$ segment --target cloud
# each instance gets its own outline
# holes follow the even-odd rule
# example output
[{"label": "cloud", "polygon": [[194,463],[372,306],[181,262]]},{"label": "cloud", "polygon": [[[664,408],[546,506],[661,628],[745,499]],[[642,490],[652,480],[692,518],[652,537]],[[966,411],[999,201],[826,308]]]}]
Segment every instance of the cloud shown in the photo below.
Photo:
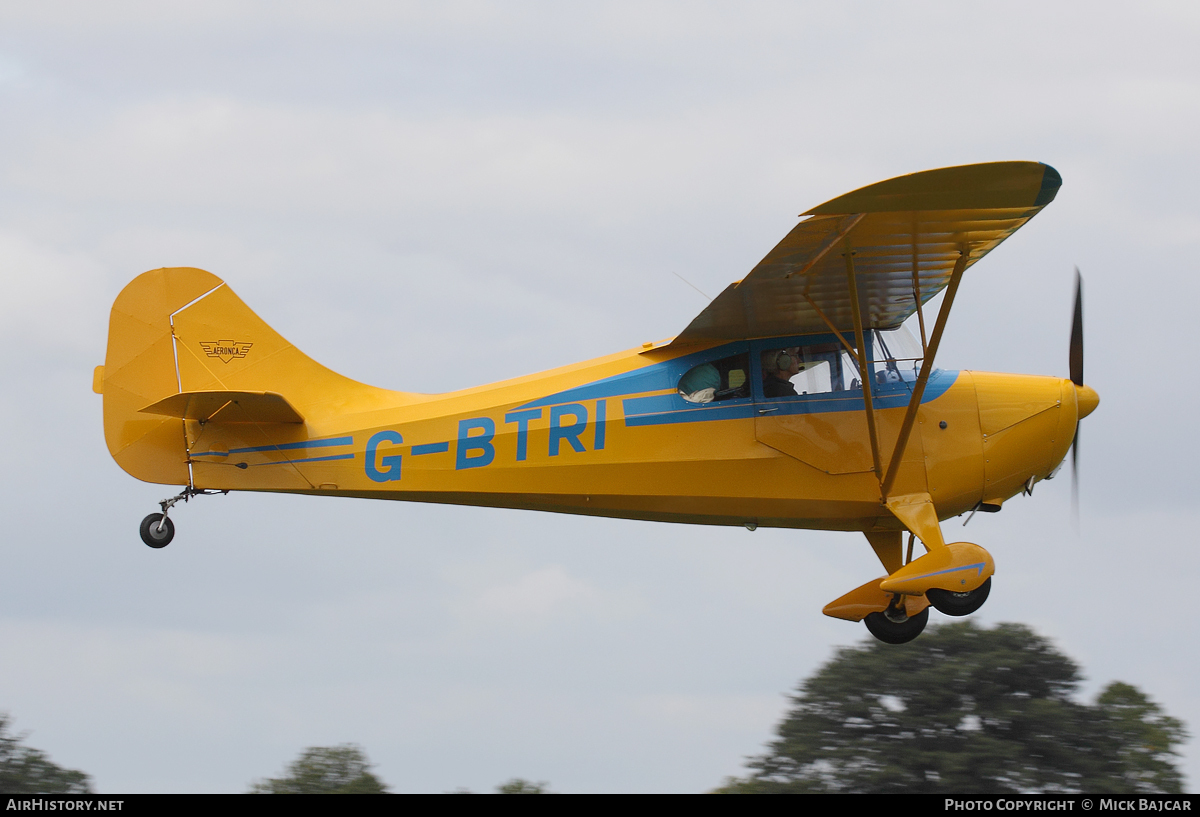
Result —
[{"label": "cloud", "polygon": [[516,618],[545,618],[553,613],[559,615],[567,614],[599,600],[600,594],[585,583],[571,576],[563,567],[555,565],[536,570],[513,582],[488,588],[477,597],[477,608],[482,614]]},{"label": "cloud", "polygon": [[60,353],[65,350],[91,353],[103,357],[92,345],[107,319],[107,309],[96,307],[106,301],[104,267],[86,254],[44,245],[20,233],[0,231],[0,338],[9,349],[29,354]]}]

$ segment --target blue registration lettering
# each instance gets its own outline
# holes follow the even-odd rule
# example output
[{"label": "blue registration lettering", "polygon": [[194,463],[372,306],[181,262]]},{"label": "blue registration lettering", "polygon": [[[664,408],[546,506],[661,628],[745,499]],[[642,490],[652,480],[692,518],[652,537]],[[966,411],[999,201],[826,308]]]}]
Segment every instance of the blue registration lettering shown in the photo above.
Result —
[{"label": "blue registration lettering", "polygon": [[606,400],[600,398],[596,405],[596,413],[594,450],[603,450],[605,446],[606,428]]},{"label": "blue registration lettering", "polygon": [[[495,424],[492,419],[485,417],[468,419],[459,421],[456,455],[456,470],[488,466],[494,459],[495,449],[492,441],[495,435]],[[483,432],[472,436],[472,430]],[[472,451],[482,452],[471,456]]]},{"label": "blue registration lettering", "polygon": [[505,424],[517,422],[517,436],[516,461],[525,461],[527,457],[527,449],[529,421],[542,418],[542,410],[538,408],[512,412],[505,414]]},{"label": "blue registration lettering", "polygon": [[[558,456],[561,441],[566,440],[574,451],[578,453],[584,452],[585,448],[579,437],[586,428],[588,417],[588,413],[586,407],[580,404],[567,404],[550,408],[549,445],[549,456]],[[569,424],[562,424],[563,415],[570,415],[574,420]]]},{"label": "blue registration lettering", "polygon": [[400,433],[393,431],[381,431],[370,437],[366,447],[365,464],[366,473],[370,479],[376,482],[396,481],[401,479],[401,465],[402,455],[394,454],[381,457],[376,461],[378,447],[381,442],[388,442],[394,444],[400,444],[404,441]]}]

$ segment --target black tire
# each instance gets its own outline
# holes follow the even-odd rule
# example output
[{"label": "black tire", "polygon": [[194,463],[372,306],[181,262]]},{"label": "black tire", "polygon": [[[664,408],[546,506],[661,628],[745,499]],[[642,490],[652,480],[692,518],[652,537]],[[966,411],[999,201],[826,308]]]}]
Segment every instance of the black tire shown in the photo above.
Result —
[{"label": "black tire", "polygon": [[883,613],[879,612],[870,613],[864,619],[864,623],[871,634],[884,643],[893,644],[903,644],[915,639],[924,629],[928,621],[929,612],[927,607],[921,613],[909,617],[905,622],[897,624],[887,619]]},{"label": "black tire", "polygon": [[983,584],[974,590],[963,593],[959,593],[938,589],[931,589],[926,592],[926,597],[932,606],[945,615],[958,617],[968,615],[980,609],[989,596],[991,584],[991,577],[987,578]]},{"label": "black tire", "polygon": [[[174,524],[169,518],[160,513],[152,513],[143,519],[140,526],[140,536],[144,543],[150,547],[156,549],[165,547],[172,541],[174,534]],[[163,524],[160,532],[159,528],[160,519]]]}]

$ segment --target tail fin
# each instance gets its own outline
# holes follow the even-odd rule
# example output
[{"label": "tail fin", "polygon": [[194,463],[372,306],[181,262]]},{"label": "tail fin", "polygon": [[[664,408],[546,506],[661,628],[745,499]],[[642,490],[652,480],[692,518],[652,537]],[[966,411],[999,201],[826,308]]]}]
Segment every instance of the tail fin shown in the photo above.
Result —
[{"label": "tail fin", "polygon": [[[109,451],[124,471],[146,482],[181,485],[190,483],[188,423],[195,421],[195,406],[220,398],[219,392],[238,393],[245,409],[255,413],[254,421],[290,423],[289,436],[307,435],[309,425],[326,425],[350,404],[359,412],[407,402],[408,395],[367,386],[344,377],[311,360],[268,326],[218,277],[196,268],[164,268],[139,275],[119,293],[111,312],[107,354],[103,371],[98,371],[94,387],[104,395],[104,428]],[[167,399],[187,393],[188,398]],[[210,419],[221,423],[221,414]]]}]

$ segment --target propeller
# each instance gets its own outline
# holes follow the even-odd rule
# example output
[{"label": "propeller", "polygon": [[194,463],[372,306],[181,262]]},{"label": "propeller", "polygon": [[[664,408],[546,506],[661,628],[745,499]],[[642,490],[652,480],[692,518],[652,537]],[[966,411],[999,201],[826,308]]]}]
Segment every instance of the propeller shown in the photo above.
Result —
[{"label": "propeller", "polygon": [[[1070,379],[1077,388],[1084,386],[1084,356],[1083,333],[1082,292],[1082,277],[1077,266],[1075,272],[1076,287],[1073,319],[1070,339],[1069,358]],[[1072,513],[1077,530],[1079,522],[1078,468],[1081,424],[1078,420],[1071,448],[1072,476]]]}]

